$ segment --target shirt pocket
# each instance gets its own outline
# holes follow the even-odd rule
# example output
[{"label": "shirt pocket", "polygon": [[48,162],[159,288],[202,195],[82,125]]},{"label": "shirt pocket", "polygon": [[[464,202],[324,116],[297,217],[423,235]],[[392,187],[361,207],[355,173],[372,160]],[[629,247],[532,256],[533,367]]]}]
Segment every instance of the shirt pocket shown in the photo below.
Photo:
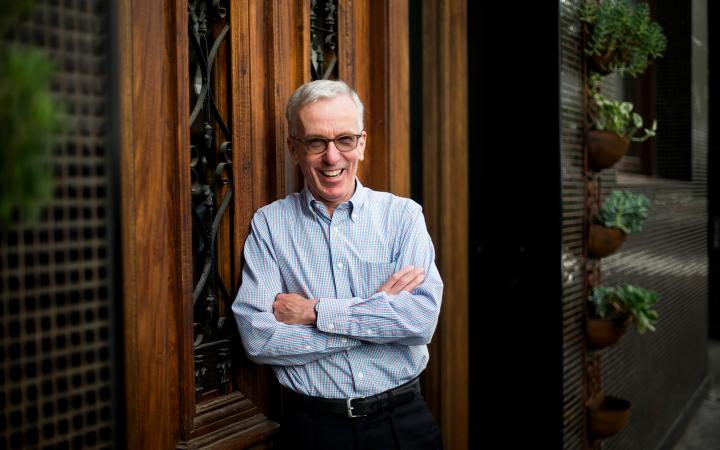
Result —
[{"label": "shirt pocket", "polygon": [[368,298],[375,294],[378,290],[389,278],[395,271],[395,263],[373,262],[360,261],[359,266],[358,277],[355,281],[356,295],[362,298]]}]

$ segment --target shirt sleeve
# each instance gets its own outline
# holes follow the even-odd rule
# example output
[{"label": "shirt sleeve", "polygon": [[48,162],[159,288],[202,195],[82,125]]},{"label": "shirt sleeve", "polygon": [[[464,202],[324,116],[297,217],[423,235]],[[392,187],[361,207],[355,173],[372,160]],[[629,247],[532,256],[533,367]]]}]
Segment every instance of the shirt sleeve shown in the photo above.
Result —
[{"label": "shirt sleeve", "polygon": [[321,331],[314,326],[290,325],[277,321],[273,313],[273,303],[277,294],[284,292],[283,283],[265,218],[261,213],[256,213],[251,224],[251,231],[245,243],[242,283],[232,307],[244,347],[250,359],[257,363],[282,366],[301,365],[362,344],[358,340]]},{"label": "shirt sleeve", "polygon": [[368,298],[353,297],[340,299],[319,298],[317,328],[322,331],[374,343],[397,343],[407,345],[423,345],[429,343],[437,325],[441,304],[443,284],[436,266],[434,248],[426,227],[421,208],[414,201],[407,210],[400,239],[400,252],[394,267],[396,271],[408,265],[425,268],[425,280],[412,292],[403,291],[395,296],[383,292],[372,295]]}]

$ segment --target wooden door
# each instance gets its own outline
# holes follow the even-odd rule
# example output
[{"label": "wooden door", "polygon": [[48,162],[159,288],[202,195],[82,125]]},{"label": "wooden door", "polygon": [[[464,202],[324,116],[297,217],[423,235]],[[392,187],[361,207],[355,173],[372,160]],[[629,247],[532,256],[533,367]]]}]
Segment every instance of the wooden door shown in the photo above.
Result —
[{"label": "wooden door", "polygon": [[124,346],[128,448],[241,448],[270,446],[277,430],[278,386],[270,369],[252,364],[244,355],[229,307],[240,283],[242,249],[252,215],[257,208],[283,196],[298,186],[298,178],[285,153],[284,101],[296,87],[314,77],[340,77],[356,88],[366,105],[369,147],[359,175],[364,183],[375,189],[409,195],[408,5],[406,0],[335,1],[255,0],[224,1],[202,0],[167,0],[163,2],[120,0],[117,6],[118,23],[113,32],[118,40],[122,158],[122,207]]}]

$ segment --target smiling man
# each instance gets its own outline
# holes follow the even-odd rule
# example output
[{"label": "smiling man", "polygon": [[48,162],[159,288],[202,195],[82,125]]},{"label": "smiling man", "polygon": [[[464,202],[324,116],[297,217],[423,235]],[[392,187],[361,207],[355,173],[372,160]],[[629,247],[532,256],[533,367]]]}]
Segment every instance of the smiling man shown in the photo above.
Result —
[{"label": "smiling man", "polygon": [[427,348],[438,322],[443,286],[434,261],[435,255],[420,206],[413,201],[364,187],[356,177],[359,163],[363,160],[368,137],[363,125],[363,106],[357,94],[342,81],[320,80],[303,85],[289,98],[286,113],[290,135],[286,141],[293,159],[304,175],[305,189],[257,210],[245,246],[242,285],[232,306],[246,352],[257,363],[270,364],[284,389],[280,440],[284,448],[323,449],[440,449],[441,434],[423,399],[418,378],[430,359]]}]

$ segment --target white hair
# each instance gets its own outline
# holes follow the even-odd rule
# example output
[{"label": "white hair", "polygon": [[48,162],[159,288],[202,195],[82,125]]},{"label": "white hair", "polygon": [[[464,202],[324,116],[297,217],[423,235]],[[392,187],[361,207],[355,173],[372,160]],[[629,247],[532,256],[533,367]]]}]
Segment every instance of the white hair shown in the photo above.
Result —
[{"label": "white hair", "polygon": [[344,82],[337,80],[315,80],[302,85],[292,94],[288,100],[286,108],[286,117],[290,135],[295,136],[297,129],[297,112],[304,106],[322,99],[331,99],[343,95],[348,95],[352,100],[356,107],[357,115],[358,133],[364,129],[363,115],[364,113],[364,107],[357,93]]}]

